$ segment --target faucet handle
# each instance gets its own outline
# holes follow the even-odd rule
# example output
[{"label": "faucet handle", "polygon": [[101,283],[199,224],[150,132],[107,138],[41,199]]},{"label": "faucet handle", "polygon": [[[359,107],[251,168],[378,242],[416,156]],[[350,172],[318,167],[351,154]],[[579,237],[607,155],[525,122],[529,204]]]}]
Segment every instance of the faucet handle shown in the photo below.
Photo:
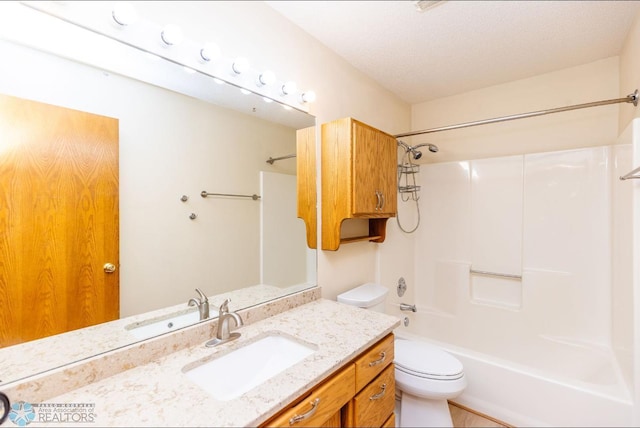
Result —
[{"label": "faucet handle", "polygon": [[198,288],[196,288],[195,291],[199,294],[201,303],[202,302],[208,302],[208,299],[206,295]]},{"label": "faucet handle", "polygon": [[231,300],[232,299],[228,298],[220,305],[219,309],[219,313],[221,314],[225,314],[229,312],[228,305],[231,301]]}]

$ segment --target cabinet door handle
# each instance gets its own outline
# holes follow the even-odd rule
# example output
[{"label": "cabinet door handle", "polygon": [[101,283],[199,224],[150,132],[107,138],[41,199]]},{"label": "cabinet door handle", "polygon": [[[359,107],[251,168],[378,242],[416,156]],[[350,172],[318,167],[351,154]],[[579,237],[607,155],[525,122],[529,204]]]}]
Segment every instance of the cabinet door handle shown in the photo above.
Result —
[{"label": "cabinet door handle", "polygon": [[381,200],[381,204],[380,209],[382,210],[384,208],[385,202],[385,198],[383,193],[381,192],[380,191]]},{"label": "cabinet door handle", "polygon": [[377,201],[375,209],[376,211],[381,209],[381,194],[377,189],[375,192],[377,199]]},{"label": "cabinet door handle", "polygon": [[307,412],[301,415],[294,415],[289,421],[289,425],[293,425],[300,421],[304,420],[314,415],[317,409],[317,407],[320,401],[320,398],[316,398],[313,402],[310,402],[311,406],[312,406],[310,410]]},{"label": "cabinet door handle", "polygon": [[381,386],[381,392],[378,393],[373,395],[370,397],[370,401],[377,400],[381,398],[385,395],[386,389],[386,383],[383,383]]},{"label": "cabinet door handle", "polygon": [[380,364],[384,362],[386,358],[386,352],[382,351],[384,352],[380,352],[380,357],[378,360],[372,361],[369,363],[369,367],[372,367],[376,365]]}]

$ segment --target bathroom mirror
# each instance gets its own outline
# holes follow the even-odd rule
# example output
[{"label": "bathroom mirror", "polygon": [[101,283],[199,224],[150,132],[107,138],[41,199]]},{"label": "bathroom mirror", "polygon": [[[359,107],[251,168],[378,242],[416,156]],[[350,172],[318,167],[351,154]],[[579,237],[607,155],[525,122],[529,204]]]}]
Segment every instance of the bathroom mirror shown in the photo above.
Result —
[{"label": "bathroom mirror", "polygon": [[[295,218],[295,156],[296,130],[315,126],[314,116],[255,94],[244,94],[234,85],[216,83],[209,75],[185,71],[180,64],[149,55],[141,50],[104,37],[21,4],[3,6],[0,21],[0,54],[4,60],[0,72],[0,94],[118,119],[119,133],[119,240],[120,316],[132,322],[141,322],[168,307],[184,310],[198,287],[209,297],[213,317],[223,297],[246,289],[239,299],[232,299],[230,309],[237,310],[316,286],[316,253],[306,247],[304,221]],[[140,340],[118,325],[111,337],[102,337],[100,346],[90,346],[76,361]],[[22,378],[29,368],[0,366],[0,385]],[[0,349],[0,361],[25,349],[25,345],[37,346],[44,339]],[[70,363],[62,352],[58,361],[54,359],[29,374]],[[89,338],[100,325],[77,333]],[[54,30],[44,31],[44,25],[53,25]],[[270,158],[284,158],[270,163]],[[217,194],[201,196],[202,192]]]}]

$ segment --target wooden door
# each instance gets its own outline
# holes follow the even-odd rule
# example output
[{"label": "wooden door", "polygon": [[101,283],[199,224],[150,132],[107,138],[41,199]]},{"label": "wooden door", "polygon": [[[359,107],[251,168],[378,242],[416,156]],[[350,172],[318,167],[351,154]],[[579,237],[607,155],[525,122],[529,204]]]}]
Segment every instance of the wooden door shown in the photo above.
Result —
[{"label": "wooden door", "polygon": [[119,273],[105,273],[104,265],[109,262],[119,269],[119,227],[118,120],[0,94],[0,346],[7,346],[112,320],[119,318]]}]

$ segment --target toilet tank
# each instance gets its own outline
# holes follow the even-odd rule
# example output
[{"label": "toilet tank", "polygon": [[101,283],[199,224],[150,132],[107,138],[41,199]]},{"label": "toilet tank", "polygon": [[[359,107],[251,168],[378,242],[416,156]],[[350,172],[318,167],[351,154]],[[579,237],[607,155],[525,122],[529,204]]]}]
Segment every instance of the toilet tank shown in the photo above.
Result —
[{"label": "toilet tank", "polygon": [[389,289],[379,284],[373,283],[366,283],[337,296],[337,301],[346,304],[372,310],[384,313],[384,303]]}]

